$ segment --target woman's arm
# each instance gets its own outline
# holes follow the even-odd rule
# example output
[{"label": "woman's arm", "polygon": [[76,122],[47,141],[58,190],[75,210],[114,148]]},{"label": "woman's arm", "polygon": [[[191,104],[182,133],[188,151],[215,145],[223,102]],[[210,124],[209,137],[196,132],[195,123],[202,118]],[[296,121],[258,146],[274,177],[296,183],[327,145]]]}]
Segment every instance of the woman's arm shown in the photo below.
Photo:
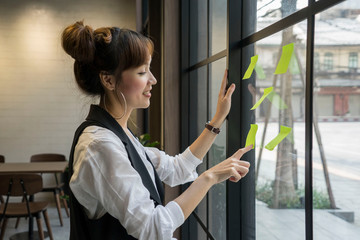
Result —
[{"label": "woman's arm", "polygon": [[[231,85],[228,90],[226,90],[227,80],[227,71],[225,71],[220,90],[218,98],[217,109],[215,114],[213,118],[210,122],[210,125],[216,128],[220,128],[225,119],[229,112],[231,107],[231,97],[235,89],[235,84]],[[198,138],[190,145],[190,149],[194,156],[202,160],[206,154],[209,150],[215,139],[217,134],[211,132],[205,128]]]},{"label": "woman's arm", "polygon": [[247,152],[252,149],[252,145],[249,146],[238,150],[234,155],[220,163],[209,169],[202,174],[191,184],[187,190],[174,200],[182,208],[185,220],[201,201],[212,186],[230,178],[230,181],[237,182],[247,174],[250,166],[249,162],[243,161],[239,159]]}]

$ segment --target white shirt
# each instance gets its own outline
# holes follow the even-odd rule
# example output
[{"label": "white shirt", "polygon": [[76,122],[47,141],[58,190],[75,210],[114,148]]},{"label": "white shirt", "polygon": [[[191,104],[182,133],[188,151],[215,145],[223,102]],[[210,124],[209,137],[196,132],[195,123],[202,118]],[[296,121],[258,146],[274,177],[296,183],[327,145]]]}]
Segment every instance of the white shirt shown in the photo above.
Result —
[{"label": "white shirt", "polygon": [[[101,217],[107,212],[118,220],[131,236],[140,239],[155,239],[159,240],[172,239],[173,233],[184,221],[184,215],[179,205],[174,201],[169,202],[166,206],[159,205],[155,207],[154,203],[150,198],[150,193],[144,186],[138,172],[132,167],[125,148],[119,137],[109,130],[98,126],[90,126],[85,129],[79,139],[74,151],[73,174],[70,181],[70,187],[75,197],[84,208],[87,215],[90,219],[97,219]],[[145,150],[153,164],[161,180],[170,186],[174,186],[195,180],[198,175],[195,169],[202,161],[195,157],[188,148],[182,153],[172,158],[156,148],[145,148],[135,139],[130,139],[143,161],[155,185],[153,168],[146,158]]]}]

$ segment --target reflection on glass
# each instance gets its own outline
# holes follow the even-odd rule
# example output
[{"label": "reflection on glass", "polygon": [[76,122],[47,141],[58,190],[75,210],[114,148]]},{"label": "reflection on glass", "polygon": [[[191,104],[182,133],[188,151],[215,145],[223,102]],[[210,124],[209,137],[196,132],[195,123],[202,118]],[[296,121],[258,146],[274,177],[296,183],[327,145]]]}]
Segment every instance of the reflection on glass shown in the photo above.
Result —
[{"label": "reflection on glass", "polygon": [[[360,194],[360,153],[359,149],[360,143],[360,77],[358,57],[360,50],[359,6],[358,1],[349,0],[317,15],[315,25],[315,55],[318,59],[320,68],[314,68],[314,124],[313,147],[313,165],[314,239],[357,239],[360,235],[360,206],[359,202]],[[322,226],[332,226],[325,228]]]},{"label": "reflection on glass", "polygon": [[210,0],[209,2],[210,6],[210,10],[209,15],[210,13],[209,26],[209,42],[210,40],[209,47],[209,56],[213,55],[221,51],[226,49],[226,39],[227,41],[226,34],[227,34],[226,30],[227,26],[227,0]]},{"label": "reflection on glass", "polygon": [[[304,177],[305,137],[304,131],[305,127],[304,118],[305,62],[306,53],[305,51],[307,23],[302,22],[270,36],[256,43],[255,52],[258,56],[258,64],[263,70],[264,77],[259,77],[255,71],[256,88],[249,83],[248,89],[253,96],[253,104],[259,101],[260,97],[267,95],[255,110],[258,127],[256,139],[256,239],[305,239],[304,189]],[[272,92],[267,91],[272,88]]]},{"label": "reflection on glass", "polygon": [[[190,73],[190,89],[193,91],[190,94],[190,111],[194,117],[195,121],[189,124],[196,124],[196,132],[192,133],[190,138],[194,140],[199,136],[204,129],[204,123],[208,120],[207,105],[208,94],[207,87],[208,83],[207,78],[207,66],[204,66],[191,72]],[[207,198],[204,198],[197,207],[195,211],[196,213],[205,226],[207,223]],[[197,236],[197,239],[207,239],[206,234],[199,224],[197,224],[196,232]],[[198,166],[197,171],[199,175],[208,169],[206,165],[207,159],[203,163]]]},{"label": "reflection on glass", "polygon": [[[209,193],[209,230],[213,235],[215,239],[226,239],[226,186],[225,181],[212,187]],[[213,117],[216,111],[218,96],[224,72],[226,68],[226,58],[223,58],[209,65],[209,76],[210,91],[209,101],[210,107],[209,120]],[[209,159],[209,167],[212,167],[226,158],[226,123],[225,121],[221,128],[221,133],[217,137],[213,145],[210,150],[208,155]]]},{"label": "reflection on glass", "polygon": [[207,45],[208,33],[207,29],[208,13],[207,0],[199,0],[197,1],[190,1],[190,20],[191,24],[190,25],[190,52],[189,50],[190,58],[190,65],[194,65],[198,62],[207,58],[207,52],[208,48]]},{"label": "reflection on glass", "polygon": [[266,27],[299,10],[307,6],[308,4],[308,0],[257,0],[257,31],[258,31]]}]

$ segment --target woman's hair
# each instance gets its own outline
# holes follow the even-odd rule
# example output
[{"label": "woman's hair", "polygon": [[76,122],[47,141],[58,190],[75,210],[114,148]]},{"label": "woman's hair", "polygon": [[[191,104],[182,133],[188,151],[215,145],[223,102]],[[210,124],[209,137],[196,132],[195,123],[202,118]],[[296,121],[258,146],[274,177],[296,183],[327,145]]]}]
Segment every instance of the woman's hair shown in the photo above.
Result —
[{"label": "woman's hair", "polygon": [[121,73],[128,69],[140,66],[147,61],[149,54],[152,55],[153,51],[153,44],[150,39],[134,31],[127,29],[122,29],[115,27],[105,27],[94,30],[89,26],[84,26],[83,21],[79,21],[65,28],[62,34],[62,46],[66,53],[75,59],[74,70],[76,81],[79,87],[86,93],[92,95],[103,95],[104,91],[99,76],[100,71],[105,71],[115,75],[118,81],[121,77]]}]

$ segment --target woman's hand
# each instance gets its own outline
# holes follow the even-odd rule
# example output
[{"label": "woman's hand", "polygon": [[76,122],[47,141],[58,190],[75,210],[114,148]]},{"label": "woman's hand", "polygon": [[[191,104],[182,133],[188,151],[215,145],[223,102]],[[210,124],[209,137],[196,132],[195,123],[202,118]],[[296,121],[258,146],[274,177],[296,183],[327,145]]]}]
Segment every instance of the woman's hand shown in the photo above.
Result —
[{"label": "woman's hand", "polygon": [[226,87],[228,82],[227,79],[227,70],[225,70],[224,76],[222,82],[220,90],[218,97],[217,108],[215,115],[210,124],[215,127],[220,127],[224,121],[230,110],[231,106],[231,97],[235,89],[235,84],[231,84],[231,85],[227,90]]},{"label": "woman's hand", "polygon": [[213,185],[219,183],[228,179],[233,182],[238,182],[241,178],[245,177],[249,170],[250,164],[249,162],[240,160],[241,157],[247,152],[252,149],[252,145],[240,149],[236,152],[230,157],[204,172],[204,175]]}]

